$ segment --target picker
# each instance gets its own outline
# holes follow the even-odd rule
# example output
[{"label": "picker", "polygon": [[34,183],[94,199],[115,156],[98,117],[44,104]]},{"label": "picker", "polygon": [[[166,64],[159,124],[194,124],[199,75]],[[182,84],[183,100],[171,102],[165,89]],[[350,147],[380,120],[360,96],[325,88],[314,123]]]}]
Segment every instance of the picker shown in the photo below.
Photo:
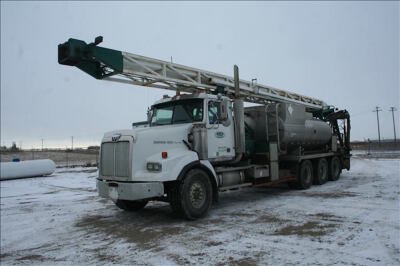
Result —
[{"label": "picker", "polygon": [[[104,38],[98,36],[92,44],[73,38],[58,46],[58,62],[63,65],[74,66],[97,79],[176,91],[175,97],[165,97],[153,104],[148,114],[148,121],[133,124],[132,129],[120,130],[105,133],[101,145],[99,171],[97,185],[100,196],[112,199],[119,208],[131,211],[142,209],[150,200],[168,201],[175,212],[189,219],[202,218],[208,211],[213,201],[217,201],[219,192],[250,186],[263,186],[284,182],[299,189],[307,189],[313,184],[321,185],[329,180],[336,181],[343,169],[350,170],[350,114],[345,110],[338,110],[318,99],[276,88],[239,79],[239,70],[235,65],[233,77],[191,67],[98,46]],[[256,103],[251,107],[244,107],[244,102]]]}]

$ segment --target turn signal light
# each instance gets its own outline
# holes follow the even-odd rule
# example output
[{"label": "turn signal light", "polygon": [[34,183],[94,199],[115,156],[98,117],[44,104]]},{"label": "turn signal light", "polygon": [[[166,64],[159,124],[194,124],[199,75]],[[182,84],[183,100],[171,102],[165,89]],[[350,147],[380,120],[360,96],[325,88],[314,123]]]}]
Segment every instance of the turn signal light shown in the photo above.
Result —
[{"label": "turn signal light", "polygon": [[161,154],[163,159],[166,159],[168,157],[168,153],[165,151],[164,150]]}]

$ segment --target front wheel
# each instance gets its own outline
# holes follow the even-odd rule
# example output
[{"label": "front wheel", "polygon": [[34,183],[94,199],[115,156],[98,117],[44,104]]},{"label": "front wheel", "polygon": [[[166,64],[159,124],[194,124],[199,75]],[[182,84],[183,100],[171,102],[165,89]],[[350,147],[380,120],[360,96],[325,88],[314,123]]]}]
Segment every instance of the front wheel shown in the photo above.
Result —
[{"label": "front wheel", "polygon": [[125,200],[117,200],[115,203],[118,208],[128,211],[137,211],[142,209],[147,205],[148,201],[144,200],[135,201]]},{"label": "front wheel", "polygon": [[210,208],[212,204],[212,186],[210,180],[208,176],[203,170],[197,169],[191,169],[186,175],[182,183],[180,184],[178,193],[179,193],[179,209],[186,219],[193,220],[205,216]]}]

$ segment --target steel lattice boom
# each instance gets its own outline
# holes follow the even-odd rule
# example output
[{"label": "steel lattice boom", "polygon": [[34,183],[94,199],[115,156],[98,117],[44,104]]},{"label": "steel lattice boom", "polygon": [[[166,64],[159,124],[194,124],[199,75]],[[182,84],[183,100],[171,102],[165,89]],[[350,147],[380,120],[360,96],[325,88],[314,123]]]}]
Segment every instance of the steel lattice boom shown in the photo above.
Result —
[{"label": "steel lattice boom", "polygon": [[[220,74],[174,63],[110,49],[96,46],[102,41],[102,37],[97,37],[94,43],[87,44],[83,41],[74,39],[70,39],[65,43],[58,46],[58,60],[60,64],[75,66],[96,78],[150,87],[193,93],[204,91],[211,93],[223,91],[228,96],[234,97],[234,81],[233,77]],[[323,101],[284,90],[268,86],[257,84],[244,80],[240,80],[240,95],[245,101],[250,102],[264,104],[268,102],[290,102],[304,105],[309,108],[314,109],[323,109],[326,105]]]}]

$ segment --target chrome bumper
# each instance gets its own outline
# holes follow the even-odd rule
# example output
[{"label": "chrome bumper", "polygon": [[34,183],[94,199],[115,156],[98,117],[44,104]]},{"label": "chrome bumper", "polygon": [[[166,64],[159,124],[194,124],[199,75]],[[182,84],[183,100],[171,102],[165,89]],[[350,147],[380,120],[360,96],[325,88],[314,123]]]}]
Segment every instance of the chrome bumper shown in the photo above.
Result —
[{"label": "chrome bumper", "polygon": [[97,189],[100,196],[106,198],[113,199],[111,200],[115,201],[119,199],[126,200],[135,200],[148,199],[156,197],[164,196],[164,188],[163,183],[159,182],[132,183],[113,181],[109,181],[97,179]]}]

